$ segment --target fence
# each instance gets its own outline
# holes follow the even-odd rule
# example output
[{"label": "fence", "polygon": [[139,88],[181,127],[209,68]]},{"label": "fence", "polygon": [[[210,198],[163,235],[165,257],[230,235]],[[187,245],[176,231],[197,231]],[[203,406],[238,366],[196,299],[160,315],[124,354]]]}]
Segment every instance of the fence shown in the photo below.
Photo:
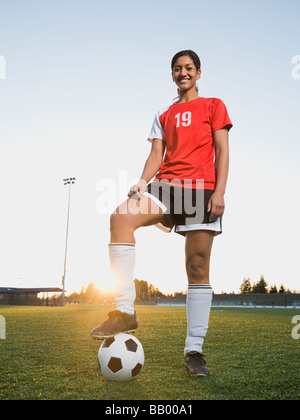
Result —
[{"label": "fence", "polygon": [[275,294],[261,293],[251,293],[249,294],[218,294],[214,295],[213,302],[213,306],[249,306],[253,307],[257,306],[270,307],[300,307],[300,294],[295,294],[279,293]]},{"label": "fence", "polygon": [[[261,293],[255,294],[214,294],[213,298],[212,307],[219,307],[225,306],[236,307],[257,307],[255,306],[264,307],[287,307],[300,308],[300,294],[293,294],[279,293],[275,294]],[[139,302],[139,304],[156,304],[160,306],[182,306],[186,304],[186,296],[180,296],[180,298],[161,297],[157,302],[153,301],[143,302]]]}]

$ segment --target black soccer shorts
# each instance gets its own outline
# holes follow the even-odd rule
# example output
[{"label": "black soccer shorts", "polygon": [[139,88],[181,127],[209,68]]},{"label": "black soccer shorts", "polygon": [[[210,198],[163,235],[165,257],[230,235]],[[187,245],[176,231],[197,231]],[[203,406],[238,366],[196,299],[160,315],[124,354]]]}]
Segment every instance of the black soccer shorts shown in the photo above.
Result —
[{"label": "black soccer shorts", "polygon": [[185,236],[188,231],[205,230],[213,231],[215,236],[222,233],[222,217],[218,218],[215,222],[209,222],[210,212],[207,211],[208,203],[214,191],[210,190],[186,188],[179,186],[171,185],[161,181],[154,181],[148,185],[144,194],[159,206],[168,220],[170,227],[166,227],[160,223],[155,226],[165,231],[169,232],[173,229],[177,233]]}]

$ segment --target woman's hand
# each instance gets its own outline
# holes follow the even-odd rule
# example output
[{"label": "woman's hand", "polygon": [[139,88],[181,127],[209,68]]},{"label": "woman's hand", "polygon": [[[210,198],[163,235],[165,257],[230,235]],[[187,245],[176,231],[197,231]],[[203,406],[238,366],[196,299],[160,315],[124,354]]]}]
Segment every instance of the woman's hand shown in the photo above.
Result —
[{"label": "woman's hand", "polygon": [[212,195],[209,201],[207,211],[211,213],[210,216],[209,221],[212,222],[216,221],[219,217],[223,215],[225,208],[225,206],[224,195],[215,191]]},{"label": "woman's hand", "polygon": [[139,182],[131,187],[129,192],[128,195],[129,199],[130,197],[137,196],[133,198],[135,198],[139,200],[145,192],[147,184],[145,180],[141,179]]}]

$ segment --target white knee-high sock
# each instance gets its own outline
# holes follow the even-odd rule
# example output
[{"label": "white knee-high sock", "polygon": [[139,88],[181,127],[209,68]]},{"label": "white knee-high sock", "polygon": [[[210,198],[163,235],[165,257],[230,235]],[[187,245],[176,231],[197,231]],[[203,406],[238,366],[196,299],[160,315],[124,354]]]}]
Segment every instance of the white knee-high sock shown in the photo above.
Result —
[{"label": "white knee-high sock", "polygon": [[203,344],[207,332],[213,293],[211,286],[209,285],[195,284],[197,285],[189,285],[187,295],[187,335],[184,353],[186,354],[191,351],[202,353]]},{"label": "white knee-high sock", "polygon": [[117,310],[131,314],[134,314],[134,303],[136,295],[135,288],[134,277],[135,255],[135,244],[109,244],[109,253],[111,272],[116,281],[115,289],[115,293],[117,306]]}]

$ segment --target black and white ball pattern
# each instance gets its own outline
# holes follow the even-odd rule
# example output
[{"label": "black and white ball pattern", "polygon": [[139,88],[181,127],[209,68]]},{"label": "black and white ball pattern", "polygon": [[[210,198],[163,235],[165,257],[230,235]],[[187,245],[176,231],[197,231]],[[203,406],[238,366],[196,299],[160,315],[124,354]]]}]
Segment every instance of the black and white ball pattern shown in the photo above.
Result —
[{"label": "black and white ball pattern", "polygon": [[125,382],[125,381],[129,381],[137,377],[141,370],[144,364],[144,352],[141,342],[135,337],[125,333],[120,333],[115,336],[107,339],[102,343],[98,353],[98,360],[101,371],[104,377],[109,380]]}]

